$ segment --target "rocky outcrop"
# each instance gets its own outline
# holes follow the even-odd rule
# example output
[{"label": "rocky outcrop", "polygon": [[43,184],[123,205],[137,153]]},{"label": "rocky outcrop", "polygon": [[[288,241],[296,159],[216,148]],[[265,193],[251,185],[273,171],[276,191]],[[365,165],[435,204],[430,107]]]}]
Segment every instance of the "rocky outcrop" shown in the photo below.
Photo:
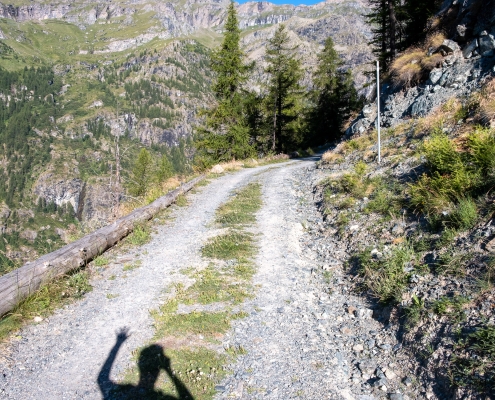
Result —
[{"label": "rocky outcrop", "polygon": [[[410,117],[419,117],[427,115],[434,109],[452,98],[464,98],[473,91],[479,89],[488,76],[495,76],[495,41],[491,35],[485,31],[462,48],[459,43],[447,39],[437,51],[443,53],[445,57],[441,66],[432,70],[427,81],[419,85],[406,90],[386,84],[381,88],[381,121],[383,127],[393,127]],[[362,133],[376,123],[376,113],[372,119],[366,115],[366,110],[377,107],[369,104],[345,132],[347,136]]]},{"label": "rocky outcrop", "polygon": [[35,197],[44,199],[48,203],[55,203],[58,207],[67,204],[71,204],[74,210],[78,209],[81,199],[80,197],[83,186],[83,181],[77,178],[69,179],[63,179],[50,172],[41,175],[34,186],[34,190],[33,190]]}]

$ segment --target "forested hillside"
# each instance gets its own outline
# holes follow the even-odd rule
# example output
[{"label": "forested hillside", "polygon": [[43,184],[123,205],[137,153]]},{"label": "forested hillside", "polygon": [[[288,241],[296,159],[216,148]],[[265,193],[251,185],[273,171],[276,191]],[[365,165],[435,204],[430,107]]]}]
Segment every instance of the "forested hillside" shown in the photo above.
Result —
[{"label": "forested hillside", "polygon": [[[0,246],[3,256],[10,260],[2,269],[9,268],[54,249],[82,234],[108,222],[125,211],[129,201],[139,205],[162,193],[179,181],[170,177],[190,173],[194,164],[204,167],[212,162],[193,161],[192,133],[207,117],[202,110],[215,103],[215,92],[212,88],[217,72],[211,65],[211,53],[222,43],[228,3],[198,3],[194,1],[171,3],[122,1],[100,5],[84,1],[61,1],[56,3],[15,1],[0,7],[0,74],[2,81],[0,91],[2,156],[0,193],[2,238]],[[253,92],[252,105],[256,105],[268,79],[263,50],[281,22],[285,22],[290,43],[295,48],[301,71],[300,92],[310,89],[318,50],[331,32],[346,69],[370,58],[366,35],[370,30],[363,25],[364,2],[343,0],[309,7],[278,6],[268,3],[238,5],[240,45],[254,63],[245,88]],[[243,154],[255,157],[269,152],[292,151],[309,144],[299,138],[288,145],[279,142],[274,149],[266,133],[268,118],[259,119],[255,106],[250,114],[251,122],[257,126],[257,141],[248,143],[250,150]],[[350,30],[347,22],[352,20],[354,25],[364,27],[360,32]],[[360,72],[354,76],[360,89],[365,77]],[[305,105],[300,99],[298,111]]]}]

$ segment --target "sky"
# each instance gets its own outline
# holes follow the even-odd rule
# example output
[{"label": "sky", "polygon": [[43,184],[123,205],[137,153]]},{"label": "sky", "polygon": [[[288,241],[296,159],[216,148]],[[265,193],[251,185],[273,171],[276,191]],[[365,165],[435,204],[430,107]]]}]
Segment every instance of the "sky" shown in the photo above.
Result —
[{"label": "sky", "polygon": [[[265,0],[272,3],[277,4],[285,4],[302,5],[300,4],[306,5],[310,5],[318,3],[323,1],[325,0]],[[237,0],[237,2],[241,4],[250,1],[257,1],[255,0]]]}]

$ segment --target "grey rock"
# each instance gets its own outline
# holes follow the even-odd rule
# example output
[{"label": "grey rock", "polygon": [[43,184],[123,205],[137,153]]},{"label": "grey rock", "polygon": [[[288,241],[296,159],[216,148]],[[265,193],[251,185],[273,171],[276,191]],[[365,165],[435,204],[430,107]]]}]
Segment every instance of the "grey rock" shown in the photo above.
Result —
[{"label": "grey rock", "polygon": [[20,237],[29,241],[34,242],[38,235],[36,231],[30,230],[25,230],[20,233]]},{"label": "grey rock", "polygon": [[494,49],[495,49],[495,39],[493,35],[484,35],[486,36],[481,36],[479,39],[479,51],[482,56],[488,56],[492,54]]},{"label": "grey rock", "polygon": [[429,100],[425,97],[420,97],[411,105],[409,113],[413,116],[423,116],[427,114],[431,106]]},{"label": "grey rock", "polygon": [[463,50],[463,56],[466,58],[470,58],[472,55],[473,51],[477,49],[479,45],[477,39],[475,39],[469,43]]},{"label": "grey rock", "polygon": [[373,311],[372,309],[362,308],[358,308],[355,313],[357,318],[362,319],[371,319],[373,315]]},{"label": "grey rock", "polygon": [[439,68],[435,68],[430,72],[429,79],[432,85],[436,85],[441,78],[443,74],[443,69]]},{"label": "grey rock", "polygon": [[403,400],[404,398],[404,396],[402,394],[398,393],[392,393],[389,395],[389,399],[392,400]]},{"label": "grey rock", "polygon": [[441,49],[445,50],[448,53],[453,53],[456,51],[460,50],[460,48],[458,44],[454,41],[449,39],[446,39],[442,44]]},{"label": "grey rock", "polygon": [[466,34],[466,31],[467,29],[465,25],[458,25],[456,28],[457,34],[460,36],[458,37],[464,38]]},{"label": "grey rock", "polygon": [[377,114],[376,105],[374,104],[369,104],[363,107],[362,113],[363,117],[369,120],[373,120],[375,119]]}]

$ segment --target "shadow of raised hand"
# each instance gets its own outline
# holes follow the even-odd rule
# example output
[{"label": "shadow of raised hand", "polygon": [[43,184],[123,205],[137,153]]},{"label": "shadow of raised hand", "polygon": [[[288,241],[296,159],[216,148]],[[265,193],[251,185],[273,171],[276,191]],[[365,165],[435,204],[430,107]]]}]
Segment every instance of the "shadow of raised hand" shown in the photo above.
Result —
[{"label": "shadow of raised hand", "polygon": [[[172,370],[170,359],[164,354],[164,350],[162,346],[155,344],[148,346],[141,350],[138,361],[138,365],[140,373],[139,381],[137,385],[123,384],[118,384],[111,381],[110,376],[110,371],[120,348],[125,341],[130,336],[128,327],[124,327],[117,332],[117,340],[100,371],[97,381],[103,396],[103,400],[118,399],[137,399],[170,400],[194,400],[192,395],[182,381],[176,377]],[[155,384],[162,369],[166,372],[176,389],[178,397],[166,394],[161,391],[154,388]]]}]

